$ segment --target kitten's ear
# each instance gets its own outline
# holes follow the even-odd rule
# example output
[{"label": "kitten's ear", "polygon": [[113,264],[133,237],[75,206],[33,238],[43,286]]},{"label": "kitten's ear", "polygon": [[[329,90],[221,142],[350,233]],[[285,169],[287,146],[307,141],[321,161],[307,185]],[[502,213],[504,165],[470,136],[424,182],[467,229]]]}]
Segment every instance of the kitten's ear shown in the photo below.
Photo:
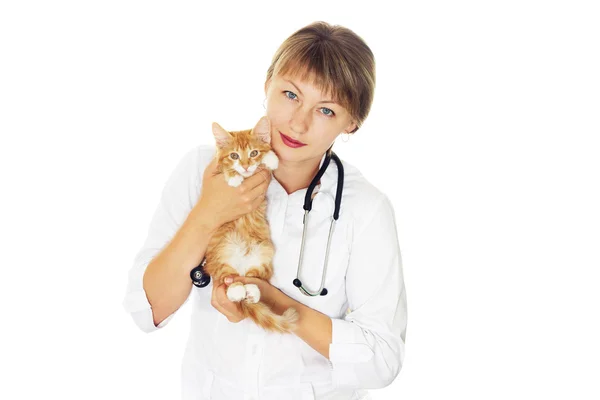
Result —
[{"label": "kitten's ear", "polygon": [[215,138],[217,146],[220,148],[224,147],[225,145],[231,141],[233,137],[232,136],[229,132],[222,128],[218,123],[214,122],[213,121],[212,128],[213,134]]},{"label": "kitten's ear", "polygon": [[271,140],[271,126],[270,121],[267,116],[263,116],[252,130],[252,134],[256,136],[261,140],[266,143],[270,144]]}]

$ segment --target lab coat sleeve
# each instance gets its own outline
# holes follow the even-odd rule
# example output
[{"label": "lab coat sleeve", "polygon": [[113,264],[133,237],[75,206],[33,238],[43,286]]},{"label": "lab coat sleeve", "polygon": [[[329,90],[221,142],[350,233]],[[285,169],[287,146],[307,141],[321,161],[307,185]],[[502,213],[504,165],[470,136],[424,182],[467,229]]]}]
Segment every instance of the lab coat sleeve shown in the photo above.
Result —
[{"label": "lab coat sleeve", "polygon": [[366,219],[362,223],[362,227],[358,226],[353,234],[350,258],[346,275],[346,292],[350,312],[341,319],[332,318],[332,342],[329,348],[330,362],[332,366],[332,379],[335,386],[341,388],[354,388],[373,389],[382,388],[392,383],[401,370],[405,353],[405,343],[407,320],[407,304],[402,267],[402,263],[393,208],[386,195],[381,194],[382,198],[377,201]]},{"label": "lab coat sleeve", "polygon": [[[173,313],[161,322],[158,326],[154,325],[152,310],[143,286],[143,276],[149,263],[171,240],[185,220],[196,202],[199,192],[198,188],[202,173],[198,171],[198,149],[196,148],[186,153],[173,170],[163,188],[159,203],[152,217],[144,244],[134,257],[133,264],[129,270],[127,288],[122,305],[131,316],[138,327],[144,332],[149,333],[157,330],[168,324],[177,311]],[[184,303],[189,300],[189,295]]]}]

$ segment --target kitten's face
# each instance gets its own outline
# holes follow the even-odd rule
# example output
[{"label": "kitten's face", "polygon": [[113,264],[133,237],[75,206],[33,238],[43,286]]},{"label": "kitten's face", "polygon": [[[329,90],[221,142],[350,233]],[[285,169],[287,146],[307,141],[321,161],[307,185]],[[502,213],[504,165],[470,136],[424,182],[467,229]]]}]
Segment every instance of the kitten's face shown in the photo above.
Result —
[{"label": "kitten's face", "polygon": [[270,141],[270,121],[264,116],[252,130],[234,131],[230,132],[225,130],[217,123],[213,123],[213,133],[217,143],[218,159],[218,163],[223,171],[234,171],[246,178],[252,176],[262,161],[264,156],[271,150]]},{"label": "kitten's face", "polygon": [[260,164],[266,152],[261,150],[259,146],[250,145],[242,147],[232,146],[227,149],[227,157],[221,160],[224,168],[227,169],[234,170],[245,178],[252,176]]}]

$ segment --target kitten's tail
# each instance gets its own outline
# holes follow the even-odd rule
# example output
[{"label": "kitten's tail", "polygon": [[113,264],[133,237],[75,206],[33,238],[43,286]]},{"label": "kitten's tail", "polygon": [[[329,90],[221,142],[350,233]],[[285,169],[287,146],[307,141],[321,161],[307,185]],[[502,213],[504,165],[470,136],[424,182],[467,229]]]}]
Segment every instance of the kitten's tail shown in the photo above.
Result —
[{"label": "kitten's tail", "polygon": [[248,317],[258,325],[267,330],[282,333],[291,333],[296,327],[299,315],[294,308],[288,308],[281,316],[275,313],[265,304],[261,302],[251,303],[242,300],[240,303],[242,311],[245,317]]}]

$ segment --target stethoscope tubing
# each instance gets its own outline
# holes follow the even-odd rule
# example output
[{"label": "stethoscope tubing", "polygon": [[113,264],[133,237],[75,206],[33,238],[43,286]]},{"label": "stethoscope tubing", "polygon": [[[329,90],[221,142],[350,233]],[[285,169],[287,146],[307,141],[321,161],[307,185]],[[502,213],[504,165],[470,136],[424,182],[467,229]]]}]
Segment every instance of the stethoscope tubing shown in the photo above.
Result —
[{"label": "stethoscope tubing", "polygon": [[[302,293],[308,296],[324,296],[329,292],[324,288],[331,244],[331,240],[336,222],[339,217],[339,209],[340,211],[344,179],[344,171],[342,163],[338,156],[330,148],[326,157],[319,171],[312,181],[308,188],[305,198],[304,208],[305,212],[303,219],[303,230],[299,261],[298,265],[296,278],[293,283]],[[329,231],[321,283],[319,288],[315,293],[304,287],[300,279],[300,274],[302,267],[306,230],[308,219],[308,215],[312,207],[312,194],[317,184],[327,168],[331,159],[336,163],[338,171],[338,178],[337,182],[334,212],[332,218]]]}]

